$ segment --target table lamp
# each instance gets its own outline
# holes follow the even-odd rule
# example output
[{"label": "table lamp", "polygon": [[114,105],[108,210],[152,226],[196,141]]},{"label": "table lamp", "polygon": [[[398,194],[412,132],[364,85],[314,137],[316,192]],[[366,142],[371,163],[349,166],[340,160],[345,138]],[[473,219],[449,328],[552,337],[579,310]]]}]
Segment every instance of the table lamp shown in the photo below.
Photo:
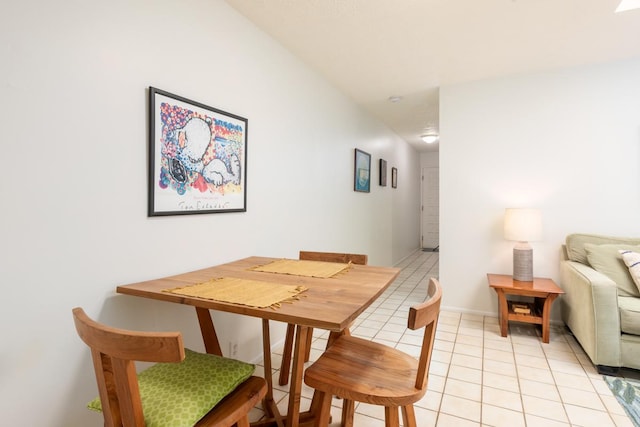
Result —
[{"label": "table lamp", "polygon": [[504,236],[506,240],[517,241],[513,251],[513,279],[519,281],[529,282],[533,281],[533,251],[529,241],[536,241],[541,239],[541,214],[538,209],[518,208],[508,208],[505,210],[504,227]]}]

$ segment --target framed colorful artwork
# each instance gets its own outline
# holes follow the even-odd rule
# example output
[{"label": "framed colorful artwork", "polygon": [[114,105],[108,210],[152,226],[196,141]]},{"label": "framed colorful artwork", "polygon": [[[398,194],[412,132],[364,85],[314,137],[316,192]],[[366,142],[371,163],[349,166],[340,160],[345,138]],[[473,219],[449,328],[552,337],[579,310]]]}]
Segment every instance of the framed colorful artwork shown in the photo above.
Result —
[{"label": "framed colorful artwork", "polygon": [[370,180],[371,158],[370,154],[355,148],[354,180],[354,191],[361,192],[370,192]]},{"label": "framed colorful artwork", "polygon": [[148,215],[155,216],[213,213],[246,211],[247,141],[248,119],[155,88],[149,87],[150,115],[149,126]]},{"label": "framed colorful artwork", "polygon": [[391,182],[392,188],[397,188],[397,168],[393,167],[392,166]]},{"label": "framed colorful artwork", "polygon": [[379,179],[379,185],[382,186],[386,186],[387,184],[387,164],[386,160],[382,159],[379,159],[379,170],[380,168],[379,174],[380,172]]}]

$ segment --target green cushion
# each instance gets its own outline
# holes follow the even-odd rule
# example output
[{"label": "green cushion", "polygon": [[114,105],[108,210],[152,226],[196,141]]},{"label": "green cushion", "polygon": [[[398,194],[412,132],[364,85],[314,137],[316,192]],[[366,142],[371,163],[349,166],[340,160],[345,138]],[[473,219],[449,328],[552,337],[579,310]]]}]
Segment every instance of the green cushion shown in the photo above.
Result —
[{"label": "green cushion", "polygon": [[610,278],[616,283],[619,296],[640,296],[640,292],[633,281],[628,269],[623,260],[618,250],[640,251],[640,246],[633,245],[611,244],[598,245],[587,243],[584,246],[586,251],[589,264],[596,270],[604,274]]},{"label": "green cushion", "polygon": [[571,234],[566,237],[566,249],[569,260],[579,262],[588,266],[588,262],[585,244],[593,244],[597,245],[612,244],[640,245],[640,238],[634,238],[618,237],[590,234]]},{"label": "green cushion", "polygon": [[[191,427],[222,399],[253,374],[256,366],[236,360],[208,354],[198,353],[185,348],[186,358],[182,363],[159,363],[139,373],[138,379],[146,427]],[[102,411],[100,399],[96,398],[87,405],[90,409]]]}]

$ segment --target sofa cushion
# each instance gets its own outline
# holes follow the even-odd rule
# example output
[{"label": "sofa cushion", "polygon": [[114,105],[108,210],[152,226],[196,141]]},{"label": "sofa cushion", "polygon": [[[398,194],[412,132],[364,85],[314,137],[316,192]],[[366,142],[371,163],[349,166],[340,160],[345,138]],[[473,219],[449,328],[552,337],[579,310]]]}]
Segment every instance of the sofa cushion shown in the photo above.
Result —
[{"label": "sofa cushion", "polygon": [[619,250],[620,253],[625,264],[628,268],[630,274],[635,284],[640,292],[640,253],[629,250]]},{"label": "sofa cushion", "polygon": [[632,297],[619,297],[618,300],[620,315],[621,331],[624,333],[636,335],[640,335],[640,298]]},{"label": "sofa cushion", "polygon": [[571,234],[566,237],[566,245],[567,255],[569,260],[579,262],[587,265],[589,264],[585,247],[587,243],[599,245],[606,244],[617,244],[640,245],[640,238],[634,238],[614,237],[591,234]]},{"label": "sofa cushion", "polygon": [[634,245],[606,244],[601,245],[587,243],[583,244],[586,250],[588,262],[594,269],[604,274],[613,280],[617,286],[619,296],[629,296],[640,297],[640,292],[636,286],[623,260],[619,250],[623,250],[640,251],[640,246]]}]

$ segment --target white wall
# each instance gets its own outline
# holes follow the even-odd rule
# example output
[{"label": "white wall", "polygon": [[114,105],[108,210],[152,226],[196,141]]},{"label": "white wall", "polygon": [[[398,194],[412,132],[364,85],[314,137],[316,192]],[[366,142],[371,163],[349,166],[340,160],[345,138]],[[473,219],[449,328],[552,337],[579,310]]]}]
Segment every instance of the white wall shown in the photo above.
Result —
[{"label": "white wall", "polygon": [[[504,209],[508,207],[536,207],[543,211],[543,240],[532,244],[534,251],[534,275],[559,279],[560,250],[567,234],[578,232],[628,236],[640,236],[638,221],[640,210],[640,59],[616,63],[580,67],[553,72],[482,81],[442,88],[440,92],[441,255],[440,260],[440,275],[444,288],[443,304],[480,312],[497,313],[497,298],[487,285],[486,272],[512,274],[512,242],[503,241],[502,224]],[[557,304],[553,316],[558,317]]]},{"label": "white wall", "polygon": [[[0,319],[4,333],[0,350],[0,411],[4,425],[73,426],[102,425],[100,416],[85,410],[85,402],[97,394],[88,352],[74,332],[70,308],[82,305],[89,315],[116,326],[183,331],[188,346],[202,348],[192,309],[114,294],[115,286],[203,267],[250,255],[296,257],[299,249],[334,250],[369,253],[370,264],[393,265],[419,246],[419,156],[393,133],[365,113],[220,0],[90,2],[29,0],[4,4],[0,20],[0,67],[3,176],[0,192],[2,202],[0,274],[3,292]],[[152,218],[146,217],[147,87],[152,86],[249,118],[247,213]],[[259,324],[240,317],[216,314],[215,318],[224,350],[232,334],[241,341],[240,357],[248,360],[259,354]],[[353,192],[353,150],[356,146],[372,154],[372,193]],[[379,157],[399,168],[399,189],[377,186]]]}]

